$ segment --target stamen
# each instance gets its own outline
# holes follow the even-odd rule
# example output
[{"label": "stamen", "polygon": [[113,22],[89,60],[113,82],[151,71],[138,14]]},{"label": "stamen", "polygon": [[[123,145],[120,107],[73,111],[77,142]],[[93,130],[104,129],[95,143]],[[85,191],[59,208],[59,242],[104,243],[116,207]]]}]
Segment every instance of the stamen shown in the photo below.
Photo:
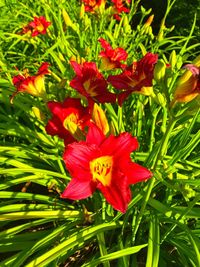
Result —
[{"label": "stamen", "polygon": [[105,186],[106,186],[110,185],[112,177],[113,161],[113,160],[112,156],[105,156],[94,159],[90,163],[90,170],[92,174],[94,182],[95,181],[99,181]]}]

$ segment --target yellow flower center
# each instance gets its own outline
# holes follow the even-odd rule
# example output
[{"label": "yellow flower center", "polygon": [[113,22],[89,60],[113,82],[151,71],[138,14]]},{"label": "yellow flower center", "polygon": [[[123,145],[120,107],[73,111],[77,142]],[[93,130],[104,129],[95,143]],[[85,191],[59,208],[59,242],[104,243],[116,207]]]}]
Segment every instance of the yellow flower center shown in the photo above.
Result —
[{"label": "yellow flower center", "polygon": [[39,31],[37,32],[42,32],[44,29],[44,27],[42,23],[39,23],[36,27],[36,29]]},{"label": "yellow flower center", "polygon": [[92,174],[94,182],[95,181],[100,181],[103,185],[104,186],[109,186],[111,182],[112,176],[113,163],[113,159],[112,156],[102,156],[91,161],[90,164],[90,170]]},{"label": "yellow flower center", "polygon": [[97,95],[97,94],[95,90],[96,90],[96,88],[94,85],[92,88],[91,83],[91,81],[89,80],[85,81],[83,84],[84,88],[88,94],[92,97],[98,96]]}]

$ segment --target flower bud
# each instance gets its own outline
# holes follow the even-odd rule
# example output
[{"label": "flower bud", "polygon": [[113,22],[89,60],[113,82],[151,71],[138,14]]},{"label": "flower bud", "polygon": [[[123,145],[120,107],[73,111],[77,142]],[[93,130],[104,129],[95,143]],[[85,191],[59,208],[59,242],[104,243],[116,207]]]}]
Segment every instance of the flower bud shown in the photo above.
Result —
[{"label": "flower bud", "polygon": [[84,18],[85,12],[85,7],[83,2],[81,5],[80,13],[80,17],[81,19]]},{"label": "flower bud", "polygon": [[94,105],[92,114],[92,118],[95,123],[102,131],[105,135],[109,132],[109,126],[105,113],[101,107],[95,103]]},{"label": "flower bud", "polygon": [[124,16],[123,21],[123,28],[125,33],[131,33],[132,32],[131,27],[129,23],[128,18],[127,16]]},{"label": "flower bud", "polygon": [[159,92],[156,96],[156,98],[155,98],[157,103],[161,106],[164,107],[166,104],[166,100],[163,95]]},{"label": "flower bud", "polygon": [[172,69],[174,69],[176,65],[177,61],[176,52],[177,51],[173,50],[170,55],[169,59],[169,63]]},{"label": "flower bud", "polygon": [[62,13],[66,26],[70,27],[77,33],[79,33],[79,29],[78,25],[77,25],[74,23],[73,23],[68,14],[66,10],[63,8],[62,11]]},{"label": "flower bud", "polygon": [[43,114],[40,109],[34,106],[32,107],[32,111],[36,118],[40,120],[41,121],[43,121],[45,118],[44,112]]},{"label": "flower bud", "polygon": [[151,25],[153,21],[154,17],[154,14],[153,14],[150,16],[149,17],[145,23],[144,25],[147,27]]},{"label": "flower bud", "polygon": [[165,62],[162,60],[158,60],[158,61],[155,66],[154,71],[154,80],[157,82],[159,82],[163,80],[165,76],[166,66]]},{"label": "flower bud", "polygon": [[64,8],[62,9],[62,13],[66,26],[67,26],[71,27],[73,23],[72,22],[66,10]]}]

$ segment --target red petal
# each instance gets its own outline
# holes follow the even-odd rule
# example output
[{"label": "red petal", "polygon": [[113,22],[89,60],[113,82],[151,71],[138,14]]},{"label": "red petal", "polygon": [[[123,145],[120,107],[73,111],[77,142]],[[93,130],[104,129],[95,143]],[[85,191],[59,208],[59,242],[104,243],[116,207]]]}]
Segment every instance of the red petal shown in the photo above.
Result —
[{"label": "red petal", "polygon": [[138,148],[138,142],[136,138],[131,136],[131,134],[126,132],[123,133],[122,132],[119,136],[115,136],[111,135],[106,139],[105,140],[100,147],[103,153],[109,155],[113,155],[115,158],[115,160],[120,160],[120,158],[127,155],[129,158],[130,153]]},{"label": "red petal", "polygon": [[80,180],[73,178],[75,179],[72,179],[66,188],[61,196],[63,198],[68,198],[74,200],[84,199],[92,195],[96,188],[96,183],[95,183],[91,181],[83,182],[78,181]]},{"label": "red petal", "polygon": [[82,76],[82,66],[75,61],[70,61],[70,63],[73,69],[76,74],[76,75],[81,76]]},{"label": "red petal", "polygon": [[103,38],[99,38],[99,40],[98,40],[101,44],[102,48],[104,48],[106,50],[112,50],[112,48],[110,44],[104,39]]},{"label": "red petal", "polygon": [[97,127],[94,123],[90,123],[89,126],[89,130],[87,135],[86,142],[92,144],[97,144],[95,145],[99,146],[105,138],[105,136],[101,130],[100,130],[98,126]]},{"label": "red petal", "polygon": [[113,208],[122,212],[122,213],[126,212],[129,201],[130,203],[131,197],[131,193],[127,183],[127,177],[125,176],[121,173],[119,172],[115,172],[117,173],[113,173],[113,176],[116,178],[112,182],[110,186],[103,186],[103,185],[99,183],[97,187],[103,194],[109,204],[110,203],[113,207]]},{"label": "red petal", "polygon": [[133,91],[132,90],[128,90],[123,92],[119,94],[118,95],[118,103],[121,107],[123,103],[126,99]]},{"label": "red petal", "polygon": [[130,184],[134,184],[140,182],[141,182],[152,177],[152,173],[146,168],[138,164],[132,162],[128,162],[124,164],[123,172],[127,175],[128,179],[128,183]]},{"label": "red petal", "polygon": [[82,181],[91,180],[92,180],[92,176],[90,172],[90,169],[89,162],[95,158],[99,157],[101,155],[99,150],[97,146],[93,144],[88,144],[85,142],[81,142],[77,143],[73,143],[67,146],[67,147],[63,156],[66,166],[70,173],[72,177],[76,178]]},{"label": "red petal", "polygon": [[44,75],[49,73],[49,72],[48,68],[50,64],[46,62],[43,62],[39,69],[38,68],[38,73],[36,74],[40,75]]}]

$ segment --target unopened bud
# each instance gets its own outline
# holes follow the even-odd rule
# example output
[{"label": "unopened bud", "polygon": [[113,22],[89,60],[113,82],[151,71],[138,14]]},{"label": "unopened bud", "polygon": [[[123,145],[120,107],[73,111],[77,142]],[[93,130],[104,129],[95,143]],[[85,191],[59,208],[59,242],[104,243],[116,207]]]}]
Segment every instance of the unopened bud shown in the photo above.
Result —
[{"label": "unopened bud", "polygon": [[154,18],[154,14],[152,14],[147,20],[144,25],[148,27],[149,26],[152,24]]},{"label": "unopened bud", "polygon": [[95,103],[94,105],[92,114],[92,118],[95,123],[102,131],[105,135],[109,132],[109,126],[105,113],[101,107]]},{"label": "unopened bud", "polygon": [[66,10],[63,8],[62,11],[62,13],[66,26],[70,27],[77,33],[79,33],[79,29],[78,25],[77,25],[74,23],[73,23]]},{"label": "unopened bud", "polygon": [[157,82],[159,82],[164,79],[165,75],[166,67],[166,63],[162,60],[158,60],[158,61],[155,66],[154,71],[154,80]]},{"label": "unopened bud", "polygon": [[36,118],[40,120],[41,121],[43,121],[45,118],[44,112],[43,114],[40,109],[34,106],[32,107],[32,111]]},{"label": "unopened bud", "polygon": [[173,50],[170,55],[169,59],[169,63],[172,69],[174,69],[176,65],[177,61],[176,52],[177,51]]},{"label": "unopened bud", "polygon": [[131,31],[131,27],[129,23],[128,18],[127,16],[124,16],[123,21],[123,28],[125,33],[131,33],[132,29]]},{"label": "unopened bud", "polygon": [[164,96],[159,92],[156,97],[156,100],[159,105],[163,107],[166,106],[166,100]]},{"label": "unopened bud", "polygon": [[62,9],[62,13],[66,26],[67,26],[71,27],[73,23],[72,22],[66,10],[64,8]]},{"label": "unopened bud", "polygon": [[85,8],[84,3],[81,4],[80,15],[81,20],[84,16],[85,14]]}]

